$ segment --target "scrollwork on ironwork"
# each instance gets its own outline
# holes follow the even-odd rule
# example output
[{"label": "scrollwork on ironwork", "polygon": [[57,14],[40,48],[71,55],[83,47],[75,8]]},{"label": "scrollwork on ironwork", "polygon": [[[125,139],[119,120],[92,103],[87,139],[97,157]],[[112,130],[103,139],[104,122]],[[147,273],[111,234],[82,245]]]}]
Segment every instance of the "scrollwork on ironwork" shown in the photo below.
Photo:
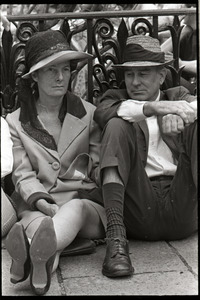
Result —
[{"label": "scrollwork on ironwork", "polygon": [[102,59],[102,51],[101,51],[104,47],[103,43],[101,42],[103,41],[111,38],[114,32],[114,28],[110,20],[104,19],[100,19],[96,21],[93,27],[93,45],[95,52],[96,55],[100,63],[103,64]]},{"label": "scrollwork on ironwork", "polygon": [[[123,18],[119,26],[117,34],[115,34],[114,27],[110,21],[106,19],[100,19],[94,24],[93,41],[93,45],[98,62],[93,67],[93,75],[95,79],[94,85],[95,87],[93,91],[94,98],[100,95],[106,90],[110,88],[118,88],[120,84],[121,78],[112,67],[113,64],[121,63],[122,55],[123,45],[122,41],[127,38],[128,34]],[[123,37],[120,36],[123,35]]]},{"label": "scrollwork on ironwork", "polygon": [[108,82],[104,79],[107,77],[106,70],[104,66],[105,65],[99,64],[95,64],[93,67],[93,75],[96,81],[94,85],[95,86],[93,90],[93,95],[95,98],[97,97],[105,91],[104,87],[109,88]]},{"label": "scrollwork on ironwork", "polygon": [[13,44],[13,39],[10,31],[7,33],[4,29],[2,36],[1,59],[1,104],[2,114],[5,115],[13,110],[17,107],[17,85],[18,79],[23,71],[24,65],[24,61],[23,52],[25,44],[20,42]]},{"label": "scrollwork on ironwork", "polygon": [[1,63],[2,67],[1,72],[1,109],[5,111],[1,112],[5,115],[13,110],[18,106],[17,99],[17,95],[18,81],[24,69],[24,48],[27,41],[37,30],[35,26],[32,23],[24,22],[17,27],[16,32],[16,36],[18,40],[17,42],[13,43],[13,38],[10,31],[6,32],[4,29],[2,36],[1,59]]},{"label": "scrollwork on ironwork", "polygon": [[106,39],[112,37],[113,33],[114,33],[114,29],[113,25],[109,19],[101,18],[103,19],[99,19],[95,22],[94,29],[94,34],[97,33],[98,33],[98,34],[102,39]]},{"label": "scrollwork on ironwork", "polygon": [[121,58],[121,54],[120,47],[118,40],[111,39],[107,39],[107,40],[102,41],[103,48],[105,51],[107,46],[108,51],[111,49],[112,49],[112,53],[110,50],[110,52],[106,52],[102,54],[102,60],[103,58],[105,63],[106,62],[109,60],[114,64],[119,62]]},{"label": "scrollwork on ironwork", "polygon": [[141,35],[139,34],[146,35],[148,33],[151,37],[153,32],[153,27],[152,25],[147,19],[143,18],[138,18],[134,20],[131,26],[131,30],[133,35]]},{"label": "scrollwork on ironwork", "polygon": [[22,23],[21,23],[17,29],[16,34],[17,37],[20,42],[25,43],[27,42],[34,33],[38,31],[38,30],[32,23],[28,22],[24,22]]}]

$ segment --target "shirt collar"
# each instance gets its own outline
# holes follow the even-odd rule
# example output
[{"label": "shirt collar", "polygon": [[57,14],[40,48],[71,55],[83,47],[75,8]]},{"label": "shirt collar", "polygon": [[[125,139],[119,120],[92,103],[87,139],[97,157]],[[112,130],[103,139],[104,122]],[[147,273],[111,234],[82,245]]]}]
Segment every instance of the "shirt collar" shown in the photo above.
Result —
[{"label": "shirt collar", "polygon": [[160,99],[160,93],[161,95],[160,91],[160,89],[157,97],[155,100],[155,101],[159,101]]}]

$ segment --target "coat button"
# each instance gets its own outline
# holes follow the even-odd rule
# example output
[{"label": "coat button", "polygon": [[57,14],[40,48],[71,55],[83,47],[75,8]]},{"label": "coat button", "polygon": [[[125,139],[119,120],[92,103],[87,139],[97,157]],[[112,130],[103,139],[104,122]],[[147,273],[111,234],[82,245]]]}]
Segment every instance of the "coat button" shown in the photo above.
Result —
[{"label": "coat button", "polygon": [[54,170],[58,170],[60,167],[60,163],[58,162],[53,162],[52,165],[52,169]]}]

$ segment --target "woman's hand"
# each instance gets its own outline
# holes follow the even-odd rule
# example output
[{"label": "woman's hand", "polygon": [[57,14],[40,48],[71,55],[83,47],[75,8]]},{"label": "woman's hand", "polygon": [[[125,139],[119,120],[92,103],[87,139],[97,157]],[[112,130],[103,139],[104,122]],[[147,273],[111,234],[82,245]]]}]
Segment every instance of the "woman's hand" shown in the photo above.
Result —
[{"label": "woman's hand", "polygon": [[48,203],[45,199],[40,199],[36,202],[36,206],[38,209],[39,210],[44,213],[44,214],[49,216],[52,217],[56,214],[59,209],[59,206],[56,204],[52,204]]}]

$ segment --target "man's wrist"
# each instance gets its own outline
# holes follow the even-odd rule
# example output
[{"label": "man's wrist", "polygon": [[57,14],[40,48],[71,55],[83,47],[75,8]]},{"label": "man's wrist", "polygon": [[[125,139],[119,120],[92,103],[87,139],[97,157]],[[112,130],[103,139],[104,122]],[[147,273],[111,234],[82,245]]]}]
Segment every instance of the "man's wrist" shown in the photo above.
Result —
[{"label": "man's wrist", "polygon": [[143,106],[143,114],[147,117],[149,117],[153,115],[152,107],[151,102],[146,102]]}]

